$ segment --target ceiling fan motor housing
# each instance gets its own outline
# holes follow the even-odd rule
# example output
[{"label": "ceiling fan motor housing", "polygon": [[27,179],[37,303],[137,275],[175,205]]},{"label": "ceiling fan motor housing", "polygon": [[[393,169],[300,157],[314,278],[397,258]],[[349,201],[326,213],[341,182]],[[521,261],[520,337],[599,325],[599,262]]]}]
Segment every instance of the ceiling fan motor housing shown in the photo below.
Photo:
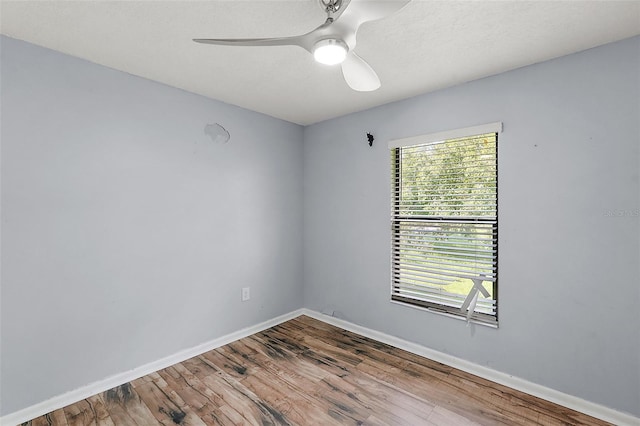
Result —
[{"label": "ceiling fan motor housing", "polygon": [[329,14],[335,13],[340,10],[342,6],[343,0],[319,0],[320,2],[321,7]]}]

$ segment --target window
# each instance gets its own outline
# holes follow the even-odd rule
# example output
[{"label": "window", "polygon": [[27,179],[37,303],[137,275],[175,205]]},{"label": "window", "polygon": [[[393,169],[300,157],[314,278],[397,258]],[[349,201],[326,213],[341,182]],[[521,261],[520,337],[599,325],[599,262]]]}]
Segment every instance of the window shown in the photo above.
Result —
[{"label": "window", "polygon": [[502,128],[501,122],[486,125],[391,141],[392,195],[392,282],[391,297],[392,301],[464,318],[471,321],[497,326],[497,257],[498,253],[497,176],[497,140]]}]

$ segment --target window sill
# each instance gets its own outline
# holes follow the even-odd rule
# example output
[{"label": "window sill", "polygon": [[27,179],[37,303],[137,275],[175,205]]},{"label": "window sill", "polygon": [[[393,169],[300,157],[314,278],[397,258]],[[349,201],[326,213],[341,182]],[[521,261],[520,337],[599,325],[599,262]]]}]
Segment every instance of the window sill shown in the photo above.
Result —
[{"label": "window sill", "polygon": [[[462,321],[467,322],[466,317],[448,313],[435,310],[398,301],[390,300],[390,303],[399,305],[439,315],[448,317]],[[472,319],[468,322],[491,328],[498,329],[498,323],[492,324]]]}]

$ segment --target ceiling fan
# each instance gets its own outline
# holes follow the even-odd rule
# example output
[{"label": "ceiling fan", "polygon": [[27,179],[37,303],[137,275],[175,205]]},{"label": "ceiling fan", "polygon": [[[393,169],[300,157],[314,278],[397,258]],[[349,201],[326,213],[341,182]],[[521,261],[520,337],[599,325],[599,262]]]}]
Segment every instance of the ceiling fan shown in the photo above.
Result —
[{"label": "ceiling fan", "polygon": [[326,65],[334,65],[341,64],[344,79],[351,88],[357,91],[372,91],[380,88],[380,81],[376,73],[369,64],[354,52],[356,44],[356,34],[361,24],[387,17],[404,7],[411,0],[388,0],[384,1],[376,0],[317,0],[328,15],[325,22],[314,30],[302,35],[288,37],[270,38],[236,39],[194,39],[195,42],[208,44],[238,46],[277,46],[292,45],[301,47],[314,55],[315,60]]}]

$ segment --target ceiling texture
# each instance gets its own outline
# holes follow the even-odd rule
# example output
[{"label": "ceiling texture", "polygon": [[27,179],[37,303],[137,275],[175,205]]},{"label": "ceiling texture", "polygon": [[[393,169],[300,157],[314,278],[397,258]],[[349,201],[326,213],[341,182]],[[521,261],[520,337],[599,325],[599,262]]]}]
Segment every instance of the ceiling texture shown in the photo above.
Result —
[{"label": "ceiling texture", "polygon": [[343,79],[340,66],[326,66],[315,62],[312,55],[297,46],[255,47],[214,46],[194,43],[192,38],[243,38],[291,36],[307,32],[324,22],[326,16],[318,0],[256,1],[1,1],[0,6],[0,29],[2,34],[195,93],[299,124],[305,125],[525,66],[640,34],[640,1],[448,1],[414,0],[396,14],[382,20],[365,23],[360,27],[355,51],[375,69],[383,86],[374,92],[357,92],[350,89]]}]

